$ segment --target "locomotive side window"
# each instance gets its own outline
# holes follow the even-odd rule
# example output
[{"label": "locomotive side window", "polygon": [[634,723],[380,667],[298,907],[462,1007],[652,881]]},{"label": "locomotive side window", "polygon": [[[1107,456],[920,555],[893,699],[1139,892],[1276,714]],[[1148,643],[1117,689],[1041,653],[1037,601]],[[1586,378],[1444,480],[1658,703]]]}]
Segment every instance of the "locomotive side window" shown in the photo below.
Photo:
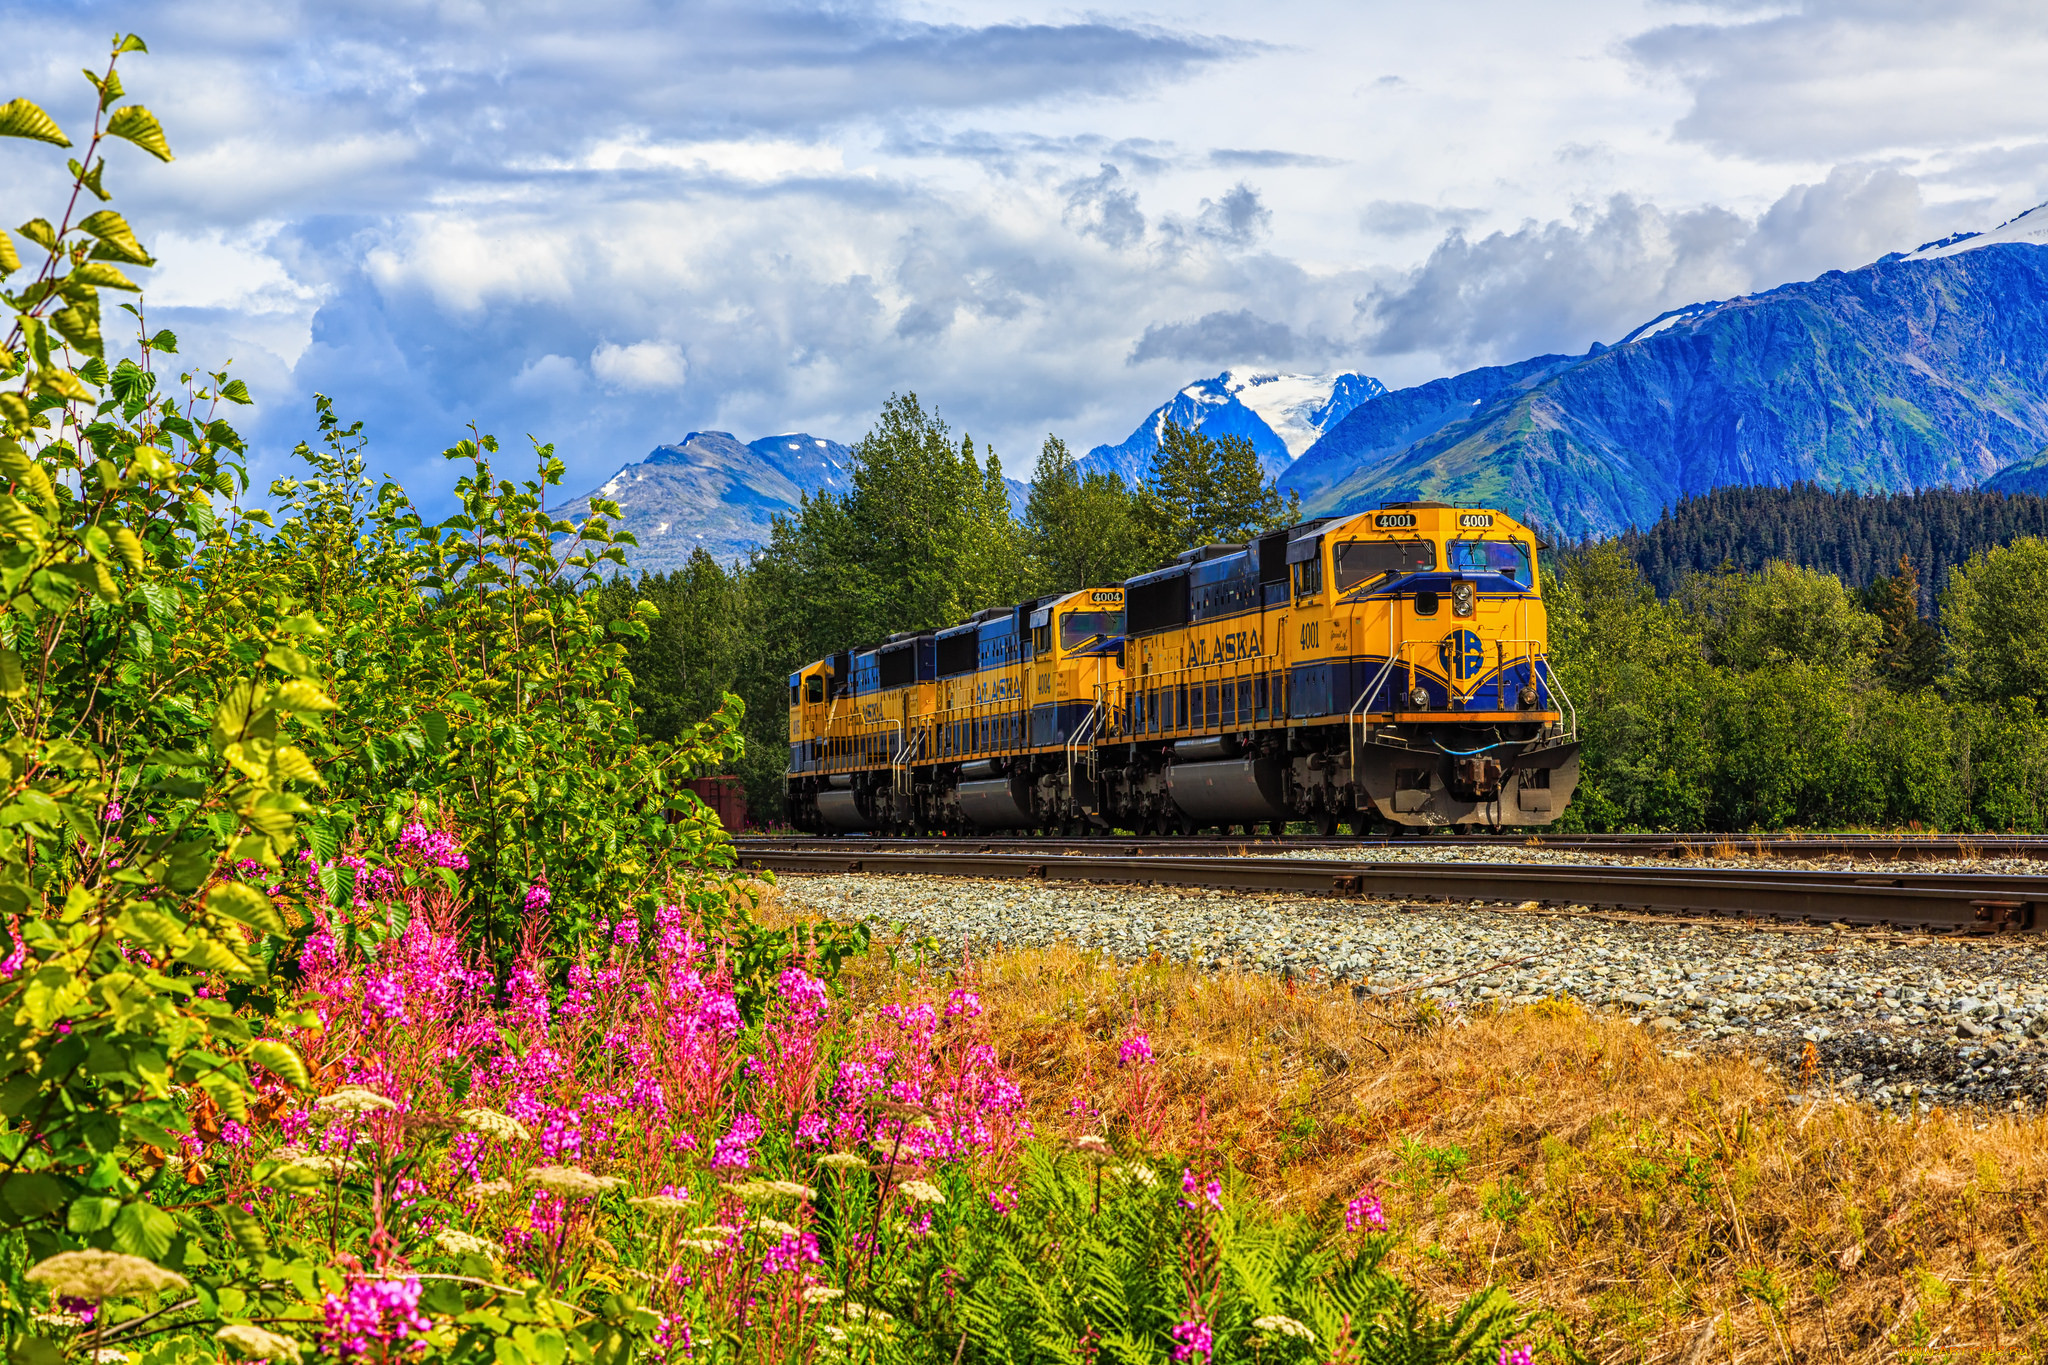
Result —
[{"label": "locomotive side window", "polygon": [[1526,589],[1532,582],[1529,545],[1524,541],[1505,539],[1466,539],[1449,541],[1449,568],[1455,572],[1496,574],[1510,579]]},{"label": "locomotive side window", "polygon": [[1063,649],[1072,650],[1100,638],[1118,636],[1124,634],[1124,611],[1092,610],[1074,610],[1060,615],[1060,642]]},{"label": "locomotive side window", "polygon": [[1320,557],[1295,562],[1292,566],[1294,595],[1297,599],[1316,595],[1322,590],[1322,569]]},{"label": "locomotive side window", "polygon": [[1341,592],[1346,592],[1359,585],[1391,573],[1405,573],[1431,570],[1436,567],[1436,549],[1433,541],[1416,540],[1362,540],[1346,542],[1337,546],[1334,559],[1336,587]]},{"label": "locomotive side window", "polygon": [[823,703],[825,699],[825,681],[823,676],[815,674],[805,680],[805,703],[814,705]]}]

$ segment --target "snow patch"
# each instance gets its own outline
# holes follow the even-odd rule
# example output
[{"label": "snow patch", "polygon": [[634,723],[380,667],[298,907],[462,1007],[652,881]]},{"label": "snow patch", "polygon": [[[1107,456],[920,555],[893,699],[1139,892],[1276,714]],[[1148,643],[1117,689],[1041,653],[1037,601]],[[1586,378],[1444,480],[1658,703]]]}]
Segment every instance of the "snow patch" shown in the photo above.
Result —
[{"label": "snow patch", "polygon": [[2048,203],[2030,209],[1988,231],[1980,232],[1960,232],[1927,244],[1901,257],[1906,260],[1926,260],[1953,255],[1987,246],[2009,243],[2048,246]]},{"label": "snow patch", "polygon": [[[1286,447],[1290,458],[1298,458],[1325,433],[1314,421],[1315,414],[1327,404],[1341,376],[1336,374],[1308,375],[1227,370],[1218,381],[1225,393],[1258,415]],[[1208,401],[1223,401],[1221,396]]]},{"label": "snow patch", "polygon": [[1624,345],[1656,336],[1677,326],[1698,319],[1721,305],[1717,301],[1693,304],[1667,311],[1626,335],[1615,345]]}]

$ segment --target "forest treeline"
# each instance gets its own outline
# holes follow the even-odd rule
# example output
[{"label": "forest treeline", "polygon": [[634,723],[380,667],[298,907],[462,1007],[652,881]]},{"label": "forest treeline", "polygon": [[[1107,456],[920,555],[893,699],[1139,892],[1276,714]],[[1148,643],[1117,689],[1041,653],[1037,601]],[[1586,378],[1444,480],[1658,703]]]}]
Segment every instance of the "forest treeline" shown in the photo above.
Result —
[{"label": "forest treeline", "polygon": [[2048,536],[2048,497],[1967,489],[1932,489],[1906,493],[1855,493],[1801,483],[1786,487],[1730,486],[1683,498],[1649,529],[1625,533],[1619,540],[1661,597],[1673,595],[1687,575],[1725,566],[1753,572],[1774,561],[1796,564],[1830,573],[1854,590],[1892,573],[1903,556],[1917,568],[1921,614],[1932,616],[1951,569],[1978,552],[2025,537]]},{"label": "forest treeline", "polygon": [[[1685,501],[1652,530],[1566,551],[1546,561],[1555,661],[1577,707],[1585,772],[1567,827],[1588,829],[1735,830],[1850,826],[2041,830],[2048,822],[2048,499],[1944,491],[1889,498],[1807,489],[1727,489]],[[1203,542],[1237,540],[1300,515],[1263,477],[1249,444],[1166,426],[1156,473],[1137,488],[1103,473],[1083,473],[1061,439],[1045,439],[1022,520],[1011,518],[997,459],[907,395],[892,399],[857,451],[851,493],[806,499],[748,562],[726,567],[701,550],[681,571],[608,584],[618,610],[644,598],[661,612],[647,638],[628,645],[642,727],[654,739],[683,734],[730,690],[746,701],[746,752],[738,767],[759,816],[777,818],[786,751],[786,675],[803,662],[903,630],[936,628],[1035,594],[1117,582]]]}]

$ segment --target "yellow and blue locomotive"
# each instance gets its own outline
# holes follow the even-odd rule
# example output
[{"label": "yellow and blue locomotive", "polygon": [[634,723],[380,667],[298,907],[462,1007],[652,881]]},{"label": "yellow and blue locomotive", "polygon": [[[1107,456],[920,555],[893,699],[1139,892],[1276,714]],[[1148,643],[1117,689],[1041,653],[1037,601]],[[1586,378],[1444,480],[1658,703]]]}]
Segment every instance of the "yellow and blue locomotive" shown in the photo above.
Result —
[{"label": "yellow and blue locomotive", "polygon": [[914,833],[945,829],[1029,828],[1080,831],[1099,815],[1093,747],[1122,692],[1124,590],[1111,585],[984,611],[968,622],[941,631],[901,634],[874,648],[837,654],[792,673],[787,810],[795,827],[820,831],[867,829]]},{"label": "yellow and blue locomotive", "polygon": [[1117,828],[1167,832],[1311,822],[1322,831],[1549,825],[1562,811],[1577,781],[1578,753],[1569,700],[1550,668],[1534,532],[1497,510],[1408,502],[1277,530],[1247,545],[1205,545],[1127,583],[995,609],[959,626],[834,656],[791,675],[791,823],[812,830],[1052,829]]}]

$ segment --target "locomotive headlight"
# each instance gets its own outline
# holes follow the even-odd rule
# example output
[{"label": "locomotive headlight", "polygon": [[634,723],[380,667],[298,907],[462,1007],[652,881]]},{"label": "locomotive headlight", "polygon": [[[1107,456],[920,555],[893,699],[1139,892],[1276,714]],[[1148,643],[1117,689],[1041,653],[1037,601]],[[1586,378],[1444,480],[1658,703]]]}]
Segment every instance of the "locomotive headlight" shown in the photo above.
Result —
[{"label": "locomotive headlight", "polygon": [[1467,617],[1474,615],[1476,608],[1476,588],[1471,582],[1457,581],[1452,584],[1451,593],[1454,616]]},{"label": "locomotive headlight", "polygon": [[1538,701],[1538,689],[1534,683],[1523,684],[1518,693],[1518,702],[1520,709],[1527,710],[1534,709]]},{"label": "locomotive headlight", "polygon": [[1414,709],[1420,710],[1428,708],[1430,699],[1427,691],[1421,684],[1412,688],[1408,694],[1408,699]]}]

